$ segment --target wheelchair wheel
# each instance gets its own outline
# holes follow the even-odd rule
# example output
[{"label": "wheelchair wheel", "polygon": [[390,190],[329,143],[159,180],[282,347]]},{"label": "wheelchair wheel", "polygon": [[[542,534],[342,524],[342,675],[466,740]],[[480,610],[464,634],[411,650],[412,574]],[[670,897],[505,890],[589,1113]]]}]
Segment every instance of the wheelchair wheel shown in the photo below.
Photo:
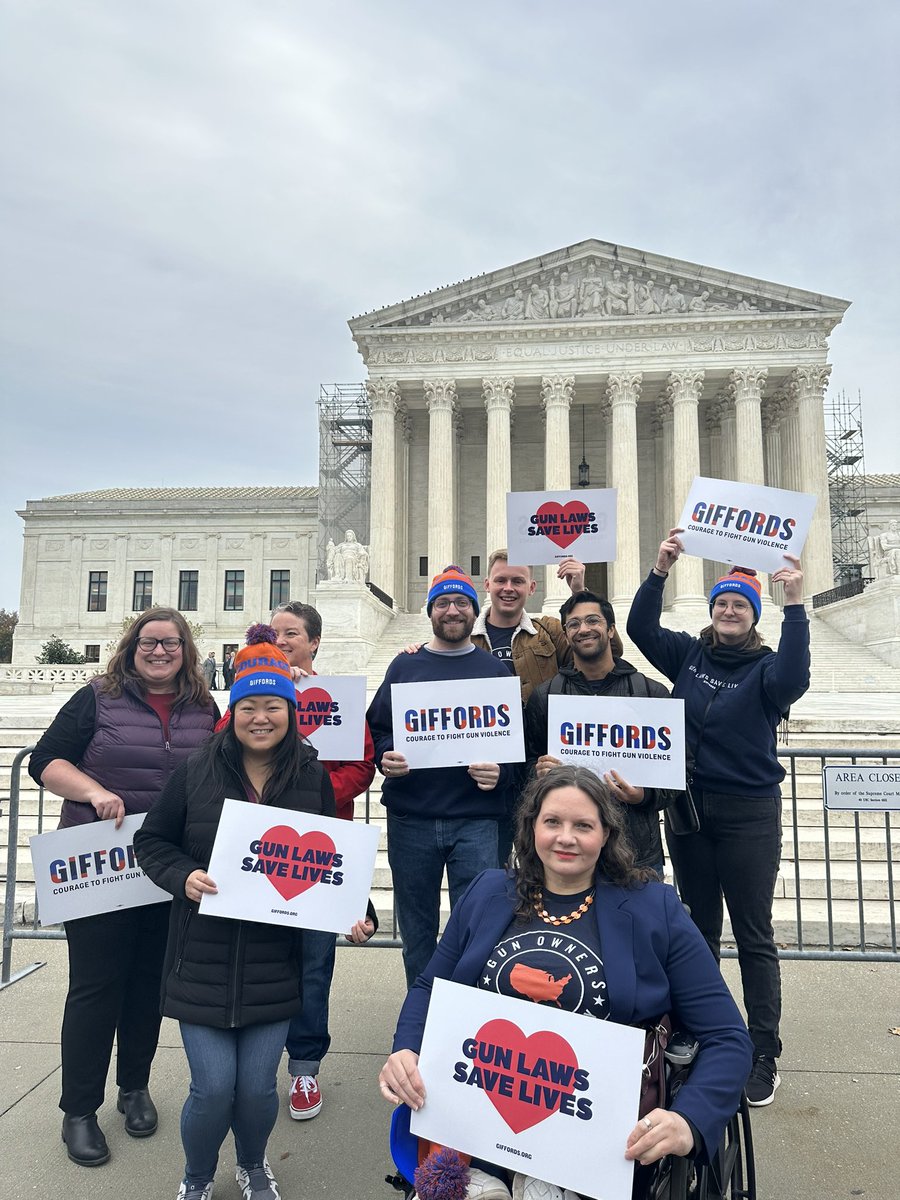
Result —
[{"label": "wheelchair wheel", "polygon": [[743,1095],[741,1105],[728,1123],[721,1143],[712,1162],[699,1164],[690,1156],[685,1157],[669,1156],[659,1164],[655,1176],[642,1190],[635,1189],[636,1200],[756,1200],[756,1181],[750,1115],[746,1100]]}]

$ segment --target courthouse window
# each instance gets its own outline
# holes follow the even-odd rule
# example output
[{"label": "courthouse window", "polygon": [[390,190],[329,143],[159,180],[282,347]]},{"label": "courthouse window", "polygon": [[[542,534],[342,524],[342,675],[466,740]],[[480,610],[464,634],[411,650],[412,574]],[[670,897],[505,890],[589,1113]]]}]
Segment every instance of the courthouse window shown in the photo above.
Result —
[{"label": "courthouse window", "polygon": [[153,571],[134,571],[133,598],[133,611],[142,612],[152,607],[152,589]]},{"label": "courthouse window", "polygon": [[474,579],[481,575],[480,555],[471,555],[470,576]]},{"label": "courthouse window", "polygon": [[224,607],[225,611],[233,611],[244,610],[244,570],[226,570],[225,574]]},{"label": "courthouse window", "polygon": [[428,560],[427,556],[419,556],[419,577],[427,577],[428,573]]},{"label": "courthouse window", "polygon": [[86,663],[100,663],[100,644],[86,644],[84,648],[84,658]]},{"label": "courthouse window", "polygon": [[196,611],[198,607],[198,570],[182,570],[179,574],[179,598],[178,607],[180,611]]},{"label": "courthouse window", "polygon": [[271,611],[278,606],[288,602],[290,598],[290,570],[279,569],[270,571],[270,590],[269,607]]},{"label": "courthouse window", "polygon": [[89,587],[87,607],[88,612],[105,612],[107,607],[107,594],[108,572],[104,571],[90,571],[89,576]]}]

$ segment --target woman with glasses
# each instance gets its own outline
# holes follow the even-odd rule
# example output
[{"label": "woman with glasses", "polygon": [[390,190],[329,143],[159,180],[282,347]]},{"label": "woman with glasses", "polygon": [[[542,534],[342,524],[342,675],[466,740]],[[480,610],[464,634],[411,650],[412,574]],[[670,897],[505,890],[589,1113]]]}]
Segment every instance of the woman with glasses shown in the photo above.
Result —
[{"label": "woman with glasses", "polygon": [[[153,608],[142,613],[122,638],[104,673],[79,690],[62,708],[30,756],[29,771],[34,781],[63,798],[60,828],[113,819],[117,829],[126,815],[148,813],[174,769],[210,736],[218,714],[199,669],[197,650],[182,614],[170,608]],[[169,903],[110,911],[65,922],[69,959],[69,984],[62,1029],[62,1135],[70,1160],[84,1167],[100,1166],[111,1156],[96,1115],[103,1102],[114,1037],[117,1042],[117,1107],[130,1137],[148,1137],[157,1130],[157,1112],[148,1091],[149,1073],[158,1042],[160,981],[168,928]]]}]

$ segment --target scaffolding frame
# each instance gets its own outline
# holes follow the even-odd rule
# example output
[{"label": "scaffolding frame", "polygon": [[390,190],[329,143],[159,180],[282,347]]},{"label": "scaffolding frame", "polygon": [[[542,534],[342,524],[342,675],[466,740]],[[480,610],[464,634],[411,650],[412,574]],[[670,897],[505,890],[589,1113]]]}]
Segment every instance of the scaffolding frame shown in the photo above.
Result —
[{"label": "scaffolding frame", "polygon": [[868,525],[861,394],[854,399],[842,391],[830,395],[826,400],[825,411],[827,465],[832,534],[834,577],[836,585],[856,585],[861,592],[864,582],[869,582]]},{"label": "scaffolding frame", "polygon": [[326,552],[328,541],[341,541],[347,529],[353,529],[360,542],[369,543],[372,425],[370,403],[364,383],[347,385],[320,385],[319,404],[319,462],[317,583],[327,579]]}]

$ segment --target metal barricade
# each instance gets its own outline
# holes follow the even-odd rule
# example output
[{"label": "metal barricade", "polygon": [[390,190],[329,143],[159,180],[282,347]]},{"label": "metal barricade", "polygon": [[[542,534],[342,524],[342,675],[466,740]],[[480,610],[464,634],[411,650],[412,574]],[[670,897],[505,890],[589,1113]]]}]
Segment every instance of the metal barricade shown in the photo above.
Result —
[{"label": "metal barricade", "polygon": [[[35,747],[30,746],[22,749],[16,754],[11,767],[9,799],[5,899],[3,920],[2,965],[0,972],[0,990],[46,964],[34,961],[12,975],[12,944],[17,939],[60,940],[66,937],[62,927],[40,928],[36,904],[29,922],[16,922],[17,856],[21,800],[21,776],[24,762]],[[360,948],[399,948],[403,945],[396,933],[397,928],[396,911],[392,908],[390,934],[377,934]],[[37,833],[44,833],[45,811],[44,788],[40,787],[38,793]],[[371,823],[372,816],[371,794],[367,789],[365,803],[365,823]],[[338,938],[338,946],[354,945],[344,938]]]}]

